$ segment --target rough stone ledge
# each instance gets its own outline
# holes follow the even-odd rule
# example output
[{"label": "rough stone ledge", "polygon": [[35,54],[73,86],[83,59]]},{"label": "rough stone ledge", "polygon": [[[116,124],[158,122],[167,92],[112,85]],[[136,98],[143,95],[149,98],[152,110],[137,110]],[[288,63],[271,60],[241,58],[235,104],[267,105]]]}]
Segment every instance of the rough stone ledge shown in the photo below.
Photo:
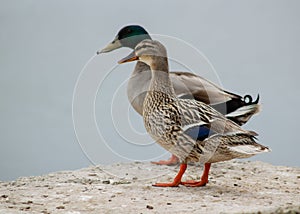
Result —
[{"label": "rough stone ledge", "polygon": [[[120,163],[107,166],[94,166],[74,171],[64,171],[41,176],[19,178],[15,181],[9,182],[0,182],[0,213],[67,213],[71,214],[88,213],[206,213],[300,213],[300,168],[277,166],[261,162],[246,162],[230,161],[212,165],[209,184],[204,187],[190,188],[182,186],[173,188],[160,188],[151,186],[154,182],[171,181],[177,172],[179,166],[158,166],[147,163]],[[183,179],[199,179],[203,167],[199,164],[189,166]]]}]

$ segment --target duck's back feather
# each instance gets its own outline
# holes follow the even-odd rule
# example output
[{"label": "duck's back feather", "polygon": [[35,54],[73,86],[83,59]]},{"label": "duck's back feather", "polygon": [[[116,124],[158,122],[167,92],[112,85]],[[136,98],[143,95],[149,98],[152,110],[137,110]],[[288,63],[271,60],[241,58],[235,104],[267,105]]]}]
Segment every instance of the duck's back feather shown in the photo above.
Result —
[{"label": "duck's back feather", "polygon": [[[252,115],[259,112],[259,103],[258,105],[259,97],[254,102],[251,96],[247,95],[244,98],[236,94],[224,90],[213,83],[201,77],[191,73],[185,72],[170,72],[169,74],[176,94],[179,98],[188,99],[194,99],[210,105],[218,111],[225,115],[227,114],[228,118],[241,125],[247,122]],[[143,115],[143,103],[150,84],[151,76],[151,72],[149,66],[141,62],[138,62],[128,82],[127,92],[129,100],[133,107],[139,114]],[[249,101],[247,103],[245,98]]]}]

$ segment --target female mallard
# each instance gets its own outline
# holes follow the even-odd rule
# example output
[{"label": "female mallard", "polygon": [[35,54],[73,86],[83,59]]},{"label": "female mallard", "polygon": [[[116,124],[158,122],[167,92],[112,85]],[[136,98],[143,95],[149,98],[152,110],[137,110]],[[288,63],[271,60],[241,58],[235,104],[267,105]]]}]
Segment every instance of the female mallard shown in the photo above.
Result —
[{"label": "female mallard", "polygon": [[[271,151],[266,147],[259,144],[255,141],[256,132],[243,130],[240,126],[225,117],[219,112],[202,102],[190,99],[181,99],[177,97],[172,85],[169,75],[167,55],[165,47],[157,41],[149,40],[146,39],[137,45],[134,52],[120,61],[122,63],[137,60],[147,64],[150,67],[152,75],[149,88],[144,101],[143,108],[143,117],[146,130],[155,141],[180,159],[180,170],[172,183],[157,183],[153,186],[168,187],[173,187],[182,184],[186,186],[204,186],[208,181],[208,175],[211,163],[229,160],[236,158],[247,158],[259,153]],[[204,172],[200,181],[192,181],[182,182],[181,179],[187,167],[187,162],[199,162],[205,162]]]},{"label": "female mallard", "polygon": [[[177,96],[181,98],[192,98],[210,105],[228,118],[241,125],[247,122],[254,114],[259,112],[259,104],[258,106],[259,96],[254,102],[250,94],[243,97],[224,90],[204,78],[188,72],[170,72],[170,78]],[[148,65],[140,61],[138,61],[128,83],[127,92],[129,100],[134,109],[141,115],[143,111],[143,104],[147,90],[148,90],[151,78],[151,73]],[[143,27],[135,25],[130,25],[121,29],[113,41],[102,50],[98,52],[98,54],[112,51],[121,47],[127,47],[134,49],[138,43],[146,39],[152,39]],[[177,163],[177,158],[174,156],[168,161],[153,162],[159,164],[167,164],[169,165]]]}]

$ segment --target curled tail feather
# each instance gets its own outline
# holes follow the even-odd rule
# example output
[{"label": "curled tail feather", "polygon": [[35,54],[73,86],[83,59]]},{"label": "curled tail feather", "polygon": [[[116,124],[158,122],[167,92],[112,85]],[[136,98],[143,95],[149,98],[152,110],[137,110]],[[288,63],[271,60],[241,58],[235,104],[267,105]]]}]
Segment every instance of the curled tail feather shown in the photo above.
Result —
[{"label": "curled tail feather", "polygon": [[246,123],[253,115],[261,111],[261,105],[258,104],[259,100],[259,94],[254,102],[250,95],[246,95],[243,99],[239,101],[240,105],[240,106],[233,111],[228,111],[227,114],[225,114],[226,117],[231,120],[240,125],[242,125]]}]

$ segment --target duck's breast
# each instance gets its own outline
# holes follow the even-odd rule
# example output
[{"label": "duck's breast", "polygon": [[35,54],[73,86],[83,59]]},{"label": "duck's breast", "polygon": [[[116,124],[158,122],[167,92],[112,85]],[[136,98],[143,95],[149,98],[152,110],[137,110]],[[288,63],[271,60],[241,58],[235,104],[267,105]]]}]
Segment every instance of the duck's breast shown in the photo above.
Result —
[{"label": "duck's breast", "polygon": [[141,115],[143,114],[143,103],[149,87],[151,79],[151,72],[147,67],[137,64],[128,82],[127,89],[127,94],[129,101],[134,109]]}]

